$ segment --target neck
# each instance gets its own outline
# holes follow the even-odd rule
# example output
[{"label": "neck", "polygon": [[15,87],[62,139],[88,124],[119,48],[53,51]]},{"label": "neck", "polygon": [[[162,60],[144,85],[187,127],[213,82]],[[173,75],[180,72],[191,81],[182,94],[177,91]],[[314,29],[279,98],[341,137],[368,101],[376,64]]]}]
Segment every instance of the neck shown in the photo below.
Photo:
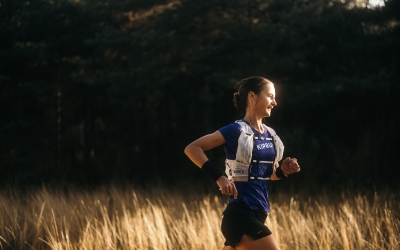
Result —
[{"label": "neck", "polygon": [[259,132],[262,133],[264,132],[264,128],[262,124],[262,118],[260,119],[258,119],[254,117],[248,116],[246,115],[243,119],[243,120]]}]

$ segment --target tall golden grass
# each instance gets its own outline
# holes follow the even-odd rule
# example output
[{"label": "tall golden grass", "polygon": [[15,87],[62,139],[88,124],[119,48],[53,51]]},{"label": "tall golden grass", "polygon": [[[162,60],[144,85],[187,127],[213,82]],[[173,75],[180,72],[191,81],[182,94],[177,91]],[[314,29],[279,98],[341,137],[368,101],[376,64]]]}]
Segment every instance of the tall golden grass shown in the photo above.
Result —
[{"label": "tall golden grass", "polygon": [[[165,249],[222,249],[224,240],[220,230],[221,214],[228,198],[218,194],[206,194],[183,186],[184,191],[170,190],[159,187],[146,191],[138,189],[110,186],[90,191],[71,189],[62,191],[43,188],[22,193],[9,189],[0,193],[0,249]],[[399,249],[400,239],[399,221],[400,205],[397,194],[383,192],[370,195],[359,193],[344,193],[338,197],[320,195],[313,198],[296,198],[282,194],[271,195],[272,209],[266,223],[273,233],[282,249]]]}]

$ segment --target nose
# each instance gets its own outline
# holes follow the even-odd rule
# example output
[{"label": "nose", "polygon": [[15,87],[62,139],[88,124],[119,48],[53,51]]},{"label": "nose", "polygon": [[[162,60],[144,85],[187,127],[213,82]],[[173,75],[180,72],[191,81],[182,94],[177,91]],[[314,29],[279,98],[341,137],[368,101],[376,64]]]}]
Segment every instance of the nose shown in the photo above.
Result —
[{"label": "nose", "polygon": [[274,106],[277,106],[277,103],[275,99],[274,99],[271,104]]}]

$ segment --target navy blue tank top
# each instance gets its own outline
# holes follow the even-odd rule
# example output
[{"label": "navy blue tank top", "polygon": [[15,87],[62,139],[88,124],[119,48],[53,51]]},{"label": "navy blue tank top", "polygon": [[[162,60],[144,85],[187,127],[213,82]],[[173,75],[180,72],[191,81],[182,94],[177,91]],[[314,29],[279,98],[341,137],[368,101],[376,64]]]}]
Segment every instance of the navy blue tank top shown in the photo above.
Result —
[{"label": "navy blue tank top", "polygon": [[[234,182],[238,192],[238,200],[233,199],[233,197],[230,198],[230,202],[237,202],[242,201],[251,209],[269,212],[270,206],[268,199],[268,193],[269,181],[263,180],[255,180],[257,179],[246,182],[240,182],[236,181]],[[260,161],[268,161],[273,162],[275,158],[275,150],[271,140],[256,140],[254,142],[250,175],[256,177],[270,177],[273,172],[273,163],[257,163]],[[238,145],[238,140],[241,133],[241,126],[235,122],[219,129],[220,132],[223,136],[226,142],[224,148],[227,159],[236,160],[236,153]],[[251,126],[255,137],[272,138],[267,129],[264,129],[264,133],[260,133]],[[257,162],[253,162],[255,159]]]}]

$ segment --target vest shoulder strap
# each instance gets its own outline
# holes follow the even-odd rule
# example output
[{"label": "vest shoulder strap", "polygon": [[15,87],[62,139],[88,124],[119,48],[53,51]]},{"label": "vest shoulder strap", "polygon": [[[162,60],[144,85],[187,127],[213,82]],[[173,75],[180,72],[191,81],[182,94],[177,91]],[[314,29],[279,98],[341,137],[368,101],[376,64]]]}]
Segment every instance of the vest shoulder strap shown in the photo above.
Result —
[{"label": "vest shoulder strap", "polygon": [[264,124],[263,123],[264,129],[265,127],[272,136],[276,136],[277,135],[275,131],[275,130],[270,127],[269,127]]},{"label": "vest shoulder strap", "polygon": [[243,130],[242,132],[244,132],[248,134],[249,136],[254,134],[254,133],[250,126],[245,122],[241,120],[236,120],[238,121],[234,121],[239,124]]}]

